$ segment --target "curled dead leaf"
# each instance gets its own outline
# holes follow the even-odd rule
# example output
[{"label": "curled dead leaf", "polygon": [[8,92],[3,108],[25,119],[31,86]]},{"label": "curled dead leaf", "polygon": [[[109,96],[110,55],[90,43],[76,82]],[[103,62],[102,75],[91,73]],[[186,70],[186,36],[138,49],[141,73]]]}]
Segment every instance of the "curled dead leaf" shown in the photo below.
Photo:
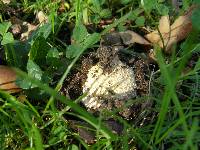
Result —
[{"label": "curled dead leaf", "polygon": [[[161,35],[165,35],[169,33],[170,31],[170,25],[169,16],[162,16],[159,22],[159,27],[158,27],[161,34]],[[158,43],[161,39],[159,32],[157,31],[158,30],[154,31],[144,36],[148,39],[148,40],[154,44],[154,43]]]},{"label": "curled dead leaf", "polygon": [[165,34],[169,32],[170,32],[170,22],[168,14],[167,16],[162,16],[159,23],[159,28],[160,32]]},{"label": "curled dead leaf", "polygon": [[1,1],[5,4],[10,4],[11,0],[3,0]]},{"label": "curled dead leaf", "polygon": [[148,61],[151,62],[156,62],[157,60],[155,57],[155,51],[152,49],[150,49],[148,53]]},{"label": "curled dead leaf", "polygon": [[135,43],[146,45],[150,45],[150,43],[144,38],[138,34],[132,31],[128,30],[124,32],[121,32],[119,33],[123,41],[123,43],[127,45]]},{"label": "curled dead leaf", "polygon": [[21,91],[21,88],[19,87],[15,84],[16,79],[16,75],[15,71],[11,68],[6,66],[0,65],[0,89],[3,90],[8,91],[10,93],[15,93]]},{"label": "curled dead leaf", "polygon": [[23,41],[27,40],[33,31],[37,29],[38,26],[36,26],[26,22],[25,23],[24,21],[23,26],[26,26],[27,30],[21,34],[21,36],[20,40]]},{"label": "curled dead leaf", "polygon": [[159,22],[159,28],[158,26],[159,31],[157,30],[150,33],[144,36],[152,43],[155,44],[160,44],[158,45],[162,48],[165,48],[165,52],[170,53],[170,50],[173,44],[175,44],[180,41],[186,38],[189,33],[191,32],[192,28],[192,24],[190,18],[195,7],[196,6],[191,6],[191,7],[183,16],[179,16],[171,26],[170,25],[169,17],[167,16],[162,16]]},{"label": "curled dead leaf", "polygon": [[27,40],[30,35],[33,31],[37,29],[38,26],[37,25],[33,25],[27,22],[21,20],[16,17],[11,17],[10,22],[11,20],[12,26],[11,25],[12,32],[14,35],[19,34],[20,36],[20,40],[23,41]]},{"label": "curled dead leaf", "polygon": [[44,13],[43,11],[39,11],[36,15],[36,17],[40,24],[43,23],[47,23],[48,19],[48,18]]}]

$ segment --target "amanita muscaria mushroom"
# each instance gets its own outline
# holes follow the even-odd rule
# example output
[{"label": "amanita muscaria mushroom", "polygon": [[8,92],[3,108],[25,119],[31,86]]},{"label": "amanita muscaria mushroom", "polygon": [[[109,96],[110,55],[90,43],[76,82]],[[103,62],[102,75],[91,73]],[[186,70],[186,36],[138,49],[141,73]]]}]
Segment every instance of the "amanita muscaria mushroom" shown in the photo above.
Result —
[{"label": "amanita muscaria mushroom", "polygon": [[8,91],[10,93],[15,93],[21,91],[21,88],[17,86],[15,82],[17,77],[16,76],[16,72],[10,67],[5,66],[1,65],[0,66],[0,89],[3,90]]}]

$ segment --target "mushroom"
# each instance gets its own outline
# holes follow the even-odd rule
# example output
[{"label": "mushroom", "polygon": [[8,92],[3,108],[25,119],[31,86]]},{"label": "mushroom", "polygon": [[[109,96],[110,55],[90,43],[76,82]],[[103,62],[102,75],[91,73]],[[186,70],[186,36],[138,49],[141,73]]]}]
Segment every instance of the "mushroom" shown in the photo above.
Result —
[{"label": "mushroom", "polygon": [[21,89],[21,88],[16,85],[15,83],[17,76],[16,78],[16,73],[11,67],[0,65],[0,89],[3,90],[8,91],[10,93],[16,93],[22,90]]},{"label": "mushroom", "polygon": [[[87,96],[82,99],[83,102],[87,108],[92,109],[101,109],[101,108],[104,104],[106,100],[111,101],[117,101],[115,100],[124,101],[136,97],[136,86],[135,75],[133,69],[122,62],[120,61],[118,57],[117,56],[114,60],[112,68],[110,72],[104,72],[102,67],[99,63],[91,68],[88,72],[86,81],[84,85],[83,86],[83,93],[87,92]],[[109,109],[106,105],[105,107]]]},{"label": "mushroom", "polygon": [[130,33],[132,32],[120,33],[114,32],[104,36],[100,42],[100,46],[97,50],[96,55],[98,62],[92,65],[88,70],[86,74],[86,79],[84,79],[82,86],[82,92],[86,94],[86,96],[82,98],[82,102],[88,111],[95,112],[102,112],[102,110],[108,110],[108,111],[116,109],[119,110],[119,114],[123,117],[127,119],[131,119],[137,113],[134,107],[140,107],[140,104],[133,104],[134,99],[141,95],[145,95],[147,92],[149,80],[145,78],[145,74],[144,69],[147,65],[140,55],[128,56],[123,52],[128,44],[139,42],[135,39],[135,34]]}]

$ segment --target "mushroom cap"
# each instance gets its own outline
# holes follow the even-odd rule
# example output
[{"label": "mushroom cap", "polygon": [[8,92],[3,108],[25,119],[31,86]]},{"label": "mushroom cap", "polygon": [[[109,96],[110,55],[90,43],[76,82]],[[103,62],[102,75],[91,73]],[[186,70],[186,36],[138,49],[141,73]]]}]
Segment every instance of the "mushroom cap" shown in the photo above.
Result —
[{"label": "mushroom cap", "polygon": [[136,87],[135,76],[132,68],[123,63],[118,59],[117,58],[114,64],[113,69],[110,73],[106,72],[104,73],[103,69],[100,64],[98,64],[94,66],[89,70],[85,84],[83,86],[83,92],[87,92],[87,96],[82,99],[82,101],[87,108],[90,109],[101,109],[101,107],[104,103],[105,101],[110,99],[111,101],[116,100],[125,101],[129,99],[134,98],[136,95]]},{"label": "mushroom cap", "polygon": [[0,89],[3,90],[8,91],[10,93],[15,93],[21,91],[21,88],[19,87],[15,84],[16,78],[16,73],[11,67],[7,67],[7,66],[0,65]]}]

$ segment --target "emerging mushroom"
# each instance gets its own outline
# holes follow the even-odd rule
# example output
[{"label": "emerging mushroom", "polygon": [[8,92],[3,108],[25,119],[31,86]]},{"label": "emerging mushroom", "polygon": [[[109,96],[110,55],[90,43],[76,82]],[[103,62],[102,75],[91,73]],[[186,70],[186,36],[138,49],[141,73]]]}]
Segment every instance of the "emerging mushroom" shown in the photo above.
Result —
[{"label": "emerging mushroom", "polygon": [[[148,81],[145,81],[144,78],[143,69],[141,72],[141,67],[146,66],[143,63],[142,59],[138,59],[139,55],[131,58],[135,61],[130,66],[125,62],[121,60],[122,52],[125,48],[126,42],[124,38],[124,34],[120,33],[110,33],[101,39],[101,44],[97,51],[96,56],[99,60],[97,64],[93,65],[88,71],[86,79],[82,86],[82,91],[87,94],[82,100],[83,104],[85,105],[88,110],[96,111],[100,111],[103,109],[111,110],[114,108],[120,109],[120,114],[128,119],[131,114],[133,109],[125,104],[130,101],[131,99],[135,99],[138,95],[137,90],[140,90],[141,86],[145,84],[145,89],[148,85]],[[127,56],[123,57],[128,60]],[[142,88],[144,89],[144,85]]]},{"label": "emerging mushroom", "polygon": [[83,56],[81,68],[72,72],[71,76],[68,77],[63,85],[62,91],[68,96],[72,99],[76,99],[84,93],[87,95],[81,99],[81,101],[87,109],[89,111],[94,113],[103,112],[103,110],[110,110],[108,111],[117,110],[121,116],[127,119],[131,119],[135,117],[137,113],[139,113],[141,109],[142,102],[136,101],[136,98],[147,95],[149,86],[149,82],[148,73],[149,75],[148,65],[147,61],[137,52],[128,52],[126,48],[135,42],[134,38],[132,33],[126,39],[128,32],[124,33],[113,32],[115,33],[110,33],[104,36],[100,42],[100,46],[97,51],[88,53],[86,56]]},{"label": "emerging mushroom", "polygon": [[102,66],[100,62],[89,70],[85,84],[83,86],[83,93],[87,92],[87,96],[82,100],[86,107],[92,109],[97,109],[109,103],[109,101],[116,100],[123,101],[127,100],[136,96],[136,85],[134,72],[132,68],[128,66],[124,63],[119,60],[118,56],[117,56],[109,63],[112,63],[112,66],[111,66],[109,71],[104,72],[104,68]]}]

